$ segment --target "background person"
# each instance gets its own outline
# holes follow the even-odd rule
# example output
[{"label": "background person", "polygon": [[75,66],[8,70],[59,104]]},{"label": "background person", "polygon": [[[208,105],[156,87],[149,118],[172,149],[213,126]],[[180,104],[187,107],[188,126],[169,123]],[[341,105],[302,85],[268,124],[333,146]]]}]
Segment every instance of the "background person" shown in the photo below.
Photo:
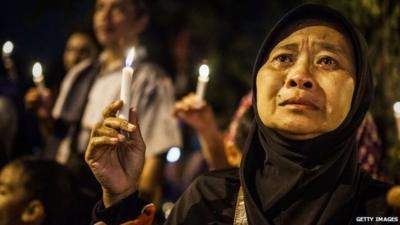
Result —
[{"label": "background person", "polygon": [[53,161],[42,160],[26,157],[22,157],[7,164],[0,172],[0,225],[52,225],[83,224],[71,219],[77,215],[74,208],[76,194],[71,176],[67,169]]},{"label": "background person", "polygon": [[71,70],[71,74],[66,75],[72,79],[63,81],[62,91],[67,94],[58,96],[55,106],[52,111],[52,115],[59,123],[58,136],[61,141],[55,157],[60,163],[74,160],[85,166],[82,155],[85,150],[91,130],[102,118],[101,111],[109,102],[119,98],[120,93],[121,73],[122,69],[125,65],[126,54],[128,49],[135,46],[136,52],[134,65],[135,69],[131,86],[131,102],[127,104],[137,109],[138,115],[142,125],[143,135],[148,148],[145,167],[140,183],[142,194],[152,199],[156,194],[160,176],[163,166],[163,153],[173,146],[180,146],[180,134],[176,119],[171,116],[174,99],[174,92],[171,80],[167,76],[163,69],[151,62],[147,61],[145,55],[140,54],[144,48],[141,44],[140,36],[146,28],[149,20],[149,11],[147,1],[141,0],[97,0],[93,20],[94,31],[97,39],[102,48],[100,55],[94,62],[86,65],[79,65]]}]

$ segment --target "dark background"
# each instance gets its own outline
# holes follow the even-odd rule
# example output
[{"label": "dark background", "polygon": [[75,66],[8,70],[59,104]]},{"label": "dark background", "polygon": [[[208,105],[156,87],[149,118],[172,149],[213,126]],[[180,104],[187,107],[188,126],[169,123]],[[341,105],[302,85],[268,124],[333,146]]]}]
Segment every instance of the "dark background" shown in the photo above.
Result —
[{"label": "dark background", "polygon": [[[174,79],[188,78],[189,82],[186,89],[178,90],[177,98],[194,89],[199,64],[206,58],[211,68],[211,77],[206,97],[214,107],[222,128],[226,125],[241,97],[250,89],[252,67],[258,48],[269,29],[285,11],[305,1],[259,0],[236,1],[230,0],[152,0],[152,20],[148,31],[143,37],[153,59],[162,65]],[[0,16],[0,44],[10,39],[16,45],[12,56],[17,65],[20,80],[19,85],[22,91],[33,85],[31,79],[31,69],[34,62],[38,61],[43,64],[47,86],[57,88],[65,72],[62,63],[62,54],[67,37],[72,31],[84,31],[92,34],[91,24],[94,0],[32,0],[28,1],[16,0],[2,1],[2,12]],[[370,48],[370,57],[376,83],[376,97],[371,110],[377,123],[385,149],[385,164],[394,176],[400,177],[400,146],[395,127],[392,108],[393,103],[400,100],[400,2],[396,0],[339,0],[335,1],[317,0],[315,2],[329,5],[340,10],[354,22],[365,36]],[[183,61],[177,59],[177,53],[183,49],[187,51]]]}]

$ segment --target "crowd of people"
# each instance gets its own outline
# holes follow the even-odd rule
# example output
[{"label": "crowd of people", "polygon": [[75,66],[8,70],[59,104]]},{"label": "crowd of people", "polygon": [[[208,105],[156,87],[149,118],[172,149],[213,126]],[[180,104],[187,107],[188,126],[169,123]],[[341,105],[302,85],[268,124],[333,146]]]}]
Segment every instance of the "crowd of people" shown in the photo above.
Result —
[{"label": "crowd of people", "polygon": [[[96,0],[93,21],[95,40],[89,35],[81,32],[71,34],[66,44],[63,61],[66,73],[58,89],[32,87],[23,96],[5,70],[1,71],[0,92],[0,225],[23,224],[45,225],[66,224],[176,224],[357,224],[360,217],[383,217],[399,223],[395,209],[387,204],[386,195],[392,185],[381,164],[383,150],[372,115],[368,111],[372,98],[373,81],[368,62],[366,44],[358,30],[339,12],[326,6],[307,4],[291,10],[271,29],[260,48],[254,67],[252,88],[241,100],[227,129],[220,128],[211,105],[190,91],[181,99],[175,99],[174,82],[161,66],[148,59],[141,37],[150,19],[148,2],[144,0]],[[206,166],[197,168],[190,160],[181,170],[196,170],[197,178],[188,188],[187,181],[180,180],[179,196],[172,211],[162,209],[162,203],[167,199],[165,154],[175,146],[185,151],[187,141],[184,126],[190,127],[199,143],[201,160]],[[121,72],[125,64],[127,50],[133,47],[136,51],[133,76],[130,86],[131,103],[120,101]],[[129,119],[119,118],[118,113],[124,105],[129,105]]]}]

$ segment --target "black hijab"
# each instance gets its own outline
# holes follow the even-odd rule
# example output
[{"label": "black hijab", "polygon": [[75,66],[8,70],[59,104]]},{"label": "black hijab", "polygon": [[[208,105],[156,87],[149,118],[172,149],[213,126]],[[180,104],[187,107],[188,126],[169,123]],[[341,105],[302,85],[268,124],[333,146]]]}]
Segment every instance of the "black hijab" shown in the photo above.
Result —
[{"label": "black hijab", "polygon": [[[253,104],[255,115],[255,120],[246,144],[240,172],[240,177],[245,196],[246,210],[250,224],[305,224],[348,224],[354,214],[359,200],[359,196],[369,179],[361,173],[357,161],[357,152],[356,135],[357,129],[361,123],[372,99],[372,77],[366,57],[367,53],[364,39],[349,21],[337,11],[321,5],[307,4],[294,9],[285,15],[273,28],[262,44],[253,71]],[[356,71],[355,86],[350,110],[346,118],[337,129],[312,139],[300,141],[287,139],[263,124],[258,114],[256,100],[256,78],[258,71],[265,62],[271,50],[290,26],[305,20],[319,21],[335,25],[340,28],[340,32],[347,37],[354,49]]]}]

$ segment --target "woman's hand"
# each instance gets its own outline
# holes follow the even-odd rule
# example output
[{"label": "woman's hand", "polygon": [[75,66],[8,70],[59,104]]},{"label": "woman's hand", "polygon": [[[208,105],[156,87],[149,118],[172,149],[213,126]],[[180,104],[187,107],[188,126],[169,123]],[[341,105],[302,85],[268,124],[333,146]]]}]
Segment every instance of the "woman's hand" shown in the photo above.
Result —
[{"label": "woman's hand", "polygon": [[31,111],[34,112],[39,119],[48,119],[50,116],[51,98],[51,94],[52,96],[50,89],[46,88],[45,87],[41,93],[37,88],[33,87],[28,90],[24,98],[26,108]]},{"label": "woman's hand", "polygon": [[116,117],[116,113],[122,106],[122,101],[118,100],[109,105],[103,112],[104,120],[93,128],[87,149],[85,153],[85,159],[98,181],[101,185],[103,190],[103,201],[106,208],[128,196],[136,191],[138,181],[143,169],[145,154],[145,144],[141,135],[135,110],[130,109],[129,122],[125,120]]},{"label": "woman's hand", "polygon": [[220,169],[229,167],[224,151],[224,147],[223,136],[221,132],[218,127],[212,108],[203,101],[199,103],[197,100],[195,95],[192,93],[182,98],[183,99],[175,103],[174,113],[176,117],[182,120],[196,131],[199,135],[202,148],[201,150],[203,155],[206,160],[210,170],[215,169]]},{"label": "woman's hand", "polygon": [[201,134],[206,133],[212,131],[218,130],[218,128],[215,117],[213,111],[209,105],[204,101],[198,102],[195,95],[192,92],[179,101],[175,103],[174,111],[174,115],[178,118],[182,120],[191,127],[195,130]]}]

